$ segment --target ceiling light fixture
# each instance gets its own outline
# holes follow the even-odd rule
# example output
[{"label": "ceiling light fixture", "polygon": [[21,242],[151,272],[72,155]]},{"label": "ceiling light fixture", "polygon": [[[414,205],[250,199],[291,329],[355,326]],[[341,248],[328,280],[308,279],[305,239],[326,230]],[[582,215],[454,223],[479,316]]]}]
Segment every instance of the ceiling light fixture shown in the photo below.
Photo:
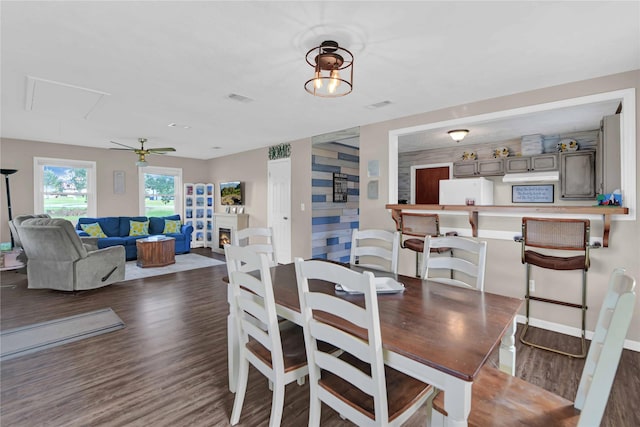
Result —
[{"label": "ceiling light fixture", "polygon": [[315,96],[330,98],[340,97],[351,93],[353,86],[353,54],[346,49],[339,46],[337,42],[328,40],[323,42],[318,46],[313,48],[306,53],[306,61],[314,70],[314,76],[305,83],[305,90]]},{"label": "ceiling light fixture", "polygon": [[456,130],[452,130],[448,131],[448,133],[455,142],[459,142],[465,138],[465,137],[469,132],[469,130],[465,129],[454,129]]}]

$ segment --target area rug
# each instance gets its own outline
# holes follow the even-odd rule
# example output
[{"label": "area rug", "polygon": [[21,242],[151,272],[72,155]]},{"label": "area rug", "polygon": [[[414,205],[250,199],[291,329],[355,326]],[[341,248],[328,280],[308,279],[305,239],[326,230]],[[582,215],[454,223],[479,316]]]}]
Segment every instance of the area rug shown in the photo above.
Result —
[{"label": "area rug", "polygon": [[176,263],[163,267],[154,267],[142,268],[137,266],[135,260],[127,262],[125,268],[125,280],[130,280],[143,278],[183,271],[225,264],[224,262],[197,254],[190,253],[175,256]]},{"label": "area rug", "polygon": [[0,332],[0,362],[45,349],[46,349],[124,328],[125,324],[115,313],[111,308],[107,308],[90,312],[54,320],[12,329]]}]

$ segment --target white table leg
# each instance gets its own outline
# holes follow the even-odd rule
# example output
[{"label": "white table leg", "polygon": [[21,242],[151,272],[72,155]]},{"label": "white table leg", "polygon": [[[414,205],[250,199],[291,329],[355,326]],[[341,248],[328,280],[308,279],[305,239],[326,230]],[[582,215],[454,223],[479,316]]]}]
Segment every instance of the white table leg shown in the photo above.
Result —
[{"label": "white table leg", "polygon": [[499,354],[499,367],[501,371],[511,375],[515,375],[515,364],[516,354],[515,341],[516,321],[515,316],[509,328],[502,339]]},{"label": "white table leg", "polygon": [[444,405],[448,415],[445,420],[445,426],[465,427],[468,425],[467,420],[470,412],[471,404],[472,383],[451,377],[447,382]]},{"label": "white table leg", "polygon": [[[239,363],[238,361],[239,353],[239,345],[236,327],[236,322],[234,310],[231,309],[231,303],[230,305],[230,311],[227,320],[228,350],[228,368],[229,390],[234,393],[236,392]],[[232,288],[229,284],[228,289],[228,300],[231,301],[232,295]]]}]

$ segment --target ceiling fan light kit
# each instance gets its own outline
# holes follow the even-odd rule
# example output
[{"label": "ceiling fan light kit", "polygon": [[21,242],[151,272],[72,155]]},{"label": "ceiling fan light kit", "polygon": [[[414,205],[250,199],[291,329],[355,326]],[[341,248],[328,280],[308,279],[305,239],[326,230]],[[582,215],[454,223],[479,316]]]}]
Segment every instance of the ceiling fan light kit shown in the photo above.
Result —
[{"label": "ceiling fan light kit", "polygon": [[148,163],[146,160],[146,155],[151,154],[164,154],[167,152],[176,152],[175,148],[171,147],[157,148],[153,148],[145,149],[144,145],[148,140],[145,138],[138,138],[138,142],[142,145],[139,149],[123,144],[113,141],[111,143],[119,145],[126,148],[110,148],[116,150],[122,150],[131,151],[135,152],[138,156],[138,160],[135,165],[139,167],[144,167],[148,165]]},{"label": "ceiling fan light kit", "polygon": [[469,132],[469,130],[465,129],[454,129],[456,130],[452,130],[448,131],[448,133],[455,142],[459,142],[462,141]]},{"label": "ceiling fan light kit", "polygon": [[309,93],[315,96],[329,98],[341,97],[352,92],[353,86],[353,64],[354,58],[352,53],[346,49],[338,45],[335,41],[328,40],[321,43],[320,45],[309,50],[306,55],[306,61],[313,69],[313,77],[305,82],[305,90]]}]

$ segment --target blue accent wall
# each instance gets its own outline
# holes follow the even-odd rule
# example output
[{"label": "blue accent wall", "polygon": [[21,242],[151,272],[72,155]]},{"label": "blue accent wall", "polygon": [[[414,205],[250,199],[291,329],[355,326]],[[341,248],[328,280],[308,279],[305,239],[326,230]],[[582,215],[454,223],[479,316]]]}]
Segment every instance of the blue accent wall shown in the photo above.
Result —
[{"label": "blue accent wall", "polygon": [[[348,145],[333,142],[313,145],[312,154],[312,257],[343,262],[349,262],[352,229],[359,227],[359,149]],[[333,203],[333,172],[347,175],[347,203]]]}]

